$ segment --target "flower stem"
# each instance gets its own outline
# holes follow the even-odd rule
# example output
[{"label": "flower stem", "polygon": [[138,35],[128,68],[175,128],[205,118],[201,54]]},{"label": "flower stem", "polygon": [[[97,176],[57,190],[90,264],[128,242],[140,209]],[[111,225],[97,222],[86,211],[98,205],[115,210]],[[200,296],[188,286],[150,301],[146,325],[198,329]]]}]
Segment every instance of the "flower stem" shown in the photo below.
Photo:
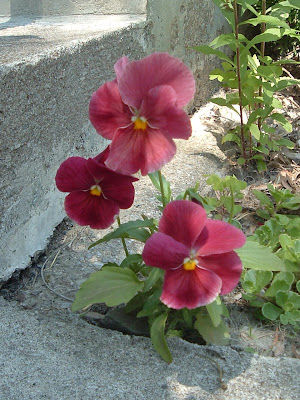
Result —
[{"label": "flower stem", "polygon": [[[127,258],[129,256],[129,254],[126,244],[124,237],[121,237],[122,244],[124,249],[124,251],[126,255]],[[118,215],[117,220],[119,228],[121,224],[120,220],[120,217]]]},{"label": "flower stem", "polygon": [[238,7],[237,2],[238,1],[234,0],[233,4],[234,8],[235,29],[236,47],[237,70],[238,88],[239,96],[240,122],[242,149],[242,155],[245,160],[246,158],[246,162],[247,162],[247,158],[245,146],[244,127],[243,117],[243,113],[242,96],[243,96],[242,89],[241,75],[240,58],[239,36],[238,25]]},{"label": "flower stem", "polygon": [[163,184],[162,175],[160,170],[158,170],[158,174],[160,186],[160,189],[162,197],[162,202],[164,208],[166,206],[166,202],[165,197]]}]

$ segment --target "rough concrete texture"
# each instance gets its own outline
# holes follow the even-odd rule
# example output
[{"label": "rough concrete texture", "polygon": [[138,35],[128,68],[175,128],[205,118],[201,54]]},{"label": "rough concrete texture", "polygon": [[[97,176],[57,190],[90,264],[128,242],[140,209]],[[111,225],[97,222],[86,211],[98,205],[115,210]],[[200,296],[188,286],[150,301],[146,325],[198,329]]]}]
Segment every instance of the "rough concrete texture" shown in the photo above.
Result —
[{"label": "rough concrete texture", "polygon": [[[191,0],[174,0],[170,2],[166,2],[166,0],[150,0],[147,7],[149,24],[149,38],[152,48],[156,51],[166,51],[182,59],[188,64],[192,71],[197,82],[197,88],[194,101],[193,106],[197,108],[210,97],[215,86],[209,79],[209,74],[217,65],[215,57],[205,56],[190,48],[193,46],[208,44],[218,35],[225,32],[228,28],[224,21],[221,13],[213,4],[212,0],[203,0],[199,1]],[[169,3],[167,7],[165,3]]]},{"label": "rough concrete texture", "polygon": [[[16,304],[7,302],[0,297],[0,336],[1,344],[0,363],[1,369],[0,398],[4,400],[83,400],[158,400],[295,400],[299,398],[300,386],[299,382],[300,366],[299,360],[288,358],[274,358],[260,357],[228,347],[200,346],[191,344],[178,339],[173,339],[168,342],[173,356],[173,363],[168,365],[156,354],[149,338],[125,336],[118,332],[102,329],[88,324],[71,315],[67,320],[59,320],[46,311],[43,315],[23,310]],[[218,367],[222,374],[222,386]]]},{"label": "rough concrete texture", "polygon": [[49,0],[0,0],[0,16],[8,16],[12,18],[20,16],[35,17],[53,16],[60,15],[71,15],[94,14],[141,14],[145,13],[146,4],[147,0],[77,0],[61,0],[57,1]]},{"label": "rough concrete texture", "polygon": [[209,42],[222,27],[223,22],[210,1],[172,0],[172,7],[166,6],[166,2],[161,0],[148,0],[147,23],[144,15],[60,17],[42,18],[34,21],[23,18],[8,22],[4,19],[0,25],[1,64],[0,69],[0,118],[1,140],[0,149],[1,169],[0,176],[2,197],[0,203],[1,227],[0,254],[0,282],[8,279],[14,271],[26,267],[31,257],[36,251],[44,248],[47,239],[63,216],[63,196],[55,188],[54,177],[59,164],[70,155],[93,156],[105,147],[104,139],[95,133],[88,120],[88,107],[90,96],[100,85],[114,77],[113,65],[118,58],[125,54],[131,59],[139,59],[154,51],[166,51],[180,58],[193,70],[197,83],[197,95],[189,110],[198,105],[210,95],[212,87],[208,79],[208,73],[214,66],[214,61],[191,50],[186,50],[187,46]]},{"label": "rough concrete texture", "polygon": [[[142,57],[145,53],[143,42],[143,32],[144,24],[138,16],[137,22],[133,17],[122,19],[118,17],[114,28],[114,17],[106,30],[99,31],[99,26],[93,32],[88,24],[80,26],[80,40],[73,26],[71,31],[63,32],[60,25],[29,26],[8,29],[8,35],[0,37],[0,42],[7,44],[6,51],[1,54],[4,60],[0,70],[0,107],[1,141],[0,150],[1,168],[0,173],[1,189],[0,212],[1,218],[0,269],[0,281],[8,278],[15,270],[25,268],[32,255],[38,250],[44,248],[46,238],[50,236],[54,228],[63,218],[63,196],[55,187],[54,178],[58,167],[63,160],[72,155],[91,156],[98,154],[105,146],[104,139],[95,132],[88,120],[88,108],[90,96],[100,85],[114,77],[113,66],[116,60],[125,53],[132,59]],[[26,29],[35,29],[35,34],[26,33]],[[22,53],[22,38],[24,49]],[[134,28],[131,21],[135,21]]]}]

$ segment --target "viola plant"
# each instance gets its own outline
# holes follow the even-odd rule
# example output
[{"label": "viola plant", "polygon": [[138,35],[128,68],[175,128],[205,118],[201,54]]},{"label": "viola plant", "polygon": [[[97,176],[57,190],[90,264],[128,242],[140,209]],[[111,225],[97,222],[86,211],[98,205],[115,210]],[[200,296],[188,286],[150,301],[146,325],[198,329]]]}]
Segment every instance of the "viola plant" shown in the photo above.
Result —
[{"label": "viola plant", "polygon": [[[149,332],[154,348],[167,363],[172,359],[165,336],[193,337],[195,341],[203,339],[208,343],[228,344],[229,334],[225,321],[229,314],[220,297],[232,291],[238,284],[242,271],[242,264],[248,268],[257,264],[257,249],[262,254],[265,247],[257,243],[246,243],[246,238],[239,226],[233,226],[237,210],[233,201],[227,202],[230,216],[228,221],[208,218],[207,213],[211,204],[197,192],[198,188],[188,188],[174,200],[171,193],[170,184],[161,173],[160,168],[171,160],[177,150],[173,139],[188,139],[191,134],[191,122],[183,108],[194,97],[195,83],[191,72],[180,60],[165,53],[156,53],[137,61],[129,61],[125,56],[115,63],[116,79],[104,84],[92,95],[89,110],[90,119],[98,134],[111,141],[106,150],[93,158],[71,157],[62,163],[56,175],[56,183],[59,190],[68,194],[65,200],[65,208],[68,216],[81,225],[87,225],[94,229],[108,228],[117,219],[118,227],[89,247],[121,238],[126,256],[119,266],[114,262],[103,265],[100,271],[95,272],[81,285],[71,309],[82,312],[99,303],[104,303],[109,307],[121,307],[127,312],[148,320]],[[159,194],[161,217],[159,222],[144,215],[136,221],[121,223],[119,216],[120,209],[130,209],[134,199],[134,185],[139,180],[131,175],[140,171],[143,176],[148,174]],[[127,238],[141,242],[145,246],[141,254],[130,254],[126,242]],[[232,182],[231,195],[242,188],[235,186]]]}]

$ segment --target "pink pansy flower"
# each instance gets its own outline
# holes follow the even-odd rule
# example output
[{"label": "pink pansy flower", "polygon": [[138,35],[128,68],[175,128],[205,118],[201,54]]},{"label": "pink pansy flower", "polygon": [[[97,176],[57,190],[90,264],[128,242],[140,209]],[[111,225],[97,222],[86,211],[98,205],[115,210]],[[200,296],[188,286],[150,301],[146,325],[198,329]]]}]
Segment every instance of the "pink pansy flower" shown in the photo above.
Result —
[{"label": "pink pansy flower", "polygon": [[111,140],[109,155],[105,164],[110,168],[126,174],[133,174],[140,170],[143,176],[157,170],[170,161],[176,152],[176,147],[173,139],[188,139],[191,134],[191,125],[189,117],[182,109],[194,96],[195,84],[192,73],[180,60],[165,53],[154,53],[142,60],[129,62],[126,57],[122,57],[115,65],[116,79],[103,85],[92,95],[89,111],[90,119],[97,132],[105,138]]},{"label": "pink pansy flower", "polygon": [[68,216],[80,225],[88,225],[92,228],[97,229],[103,229],[108,227],[114,222],[115,218],[119,213],[120,208],[125,209],[131,207],[134,199],[134,187],[131,183],[139,179],[129,176],[123,175],[107,168],[104,164],[104,162],[109,153],[109,148],[94,158],[70,157],[62,163],[58,170],[55,178],[57,187],[60,191],[69,193],[65,200],[65,209]]},{"label": "pink pansy flower", "polygon": [[147,265],[163,269],[165,273],[161,301],[170,308],[179,309],[186,308],[191,309],[211,303],[219,294],[223,295],[229,293],[238,283],[242,270],[242,265],[239,257],[233,250],[244,245],[246,238],[240,230],[225,222],[207,219],[205,211],[201,206],[190,201],[180,200],[169,203],[165,208],[159,224],[159,231],[151,236],[146,242],[143,253],[143,260]]}]

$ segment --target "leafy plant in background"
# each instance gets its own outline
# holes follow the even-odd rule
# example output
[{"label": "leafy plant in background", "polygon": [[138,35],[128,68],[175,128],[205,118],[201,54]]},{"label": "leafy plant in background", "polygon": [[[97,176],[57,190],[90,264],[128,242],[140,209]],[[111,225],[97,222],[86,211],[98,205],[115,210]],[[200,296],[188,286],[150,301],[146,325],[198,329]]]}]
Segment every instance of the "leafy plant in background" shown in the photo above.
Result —
[{"label": "leafy plant in background", "polygon": [[[90,120],[99,134],[111,141],[109,146],[94,158],[70,157],[61,164],[56,175],[56,183],[59,190],[66,192],[65,207],[67,214],[80,225],[87,225],[94,229],[106,229],[117,219],[118,227],[89,247],[117,239],[122,241],[125,257],[121,263],[110,262],[104,265],[81,285],[72,307],[72,311],[83,311],[95,304],[104,303],[109,307],[125,306],[125,311],[148,320],[150,336],[154,347],[166,362],[171,362],[172,358],[166,340],[166,336],[179,336],[186,339],[191,337],[198,341],[202,338],[208,343],[224,344],[228,343],[229,333],[226,322],[229,313],[219,297],[228,293],[237,285],[242,272],[242,266],[257,269],[257,265],[269,272],[276,265],[278,271],[285,270],[285,264],[269,247],[250,240],[244,245],[246,239],[236,218],[241,208],[235,200],[240,197],[245,184],[234,177],[227,177],[222,181],[215,175],[208,179],[220,196],[216,200],[201,196],[198,192],[198,185],[187,189],[174,200],[168,183],[159,169],[173,158],[176,149],[173,138],[188,139],[191,134],[191,122],[182,108],[194,97],[195,85],[192,74],[181,61],[164,53],[155,53],[141,60],[131,62],[124,56],[115,65],[116,79],[101,86],[92,96],[90,104]],[[138,179],[129,175],[138,172],[149,176],[159,194],[161,217],[159,222],[142,214],[139,220],[122,223],[119,216],[120,209],[129,209],[134,199],[134,181],[137,185]],[[144,247],[141,253],[131,255],[126,243],[127,238],[141,243]],[[205,210],[200,203],[211,212],[215,211],[215,219],[208,218]]]},{"label": "leafy plant in background", "polygon": [[[213,103],[229,108],[239,115],[240,123],[238,127],[232,130],[223,137],[223,143],[230,141],[234,142],[239,146],[241,154],[237,161],[240,165],[246,164],[251,160],[255,160],[259,171],[267,170],[266,163],[271,150],[276,152],[283,147],[294,148],[294,143],[282,135],[278,135],[275,128],[269,125],[272,120],[281,125],[287,133],[292,131],[292,126],[282,114],[274,110],[283,108],[281,102],[273,95],[291,85],[299,84],[300,80],[298,80],[283,76],[282,64],[293,63],[293,60],[281,60],[275,61],[269,56],[265,56],[265,43],[274,42],[286,36],[290,39],[299,40],[299,31],[292,29],[286,21],[291,11],[300,9],[300,5],[297,0],[286,0],[277,2],[266,10],[266,0],[247,0],[212,0],[219,7],[232,29],[232,33],[219,35],[208,45],[195,46],[194,49],[205,54],[218,56],[221,61],[222,68],[216,68],[210,74],[210,79],[217,79],[224,88],[230,89],[225,98],[211,98]],[[261,26],[261,32],[249,40],[240,30],[246,24],[256,26]],[[230,57],[219,49],[227,45],[234,56]],[[255,8],[258,4],[263,5],[260,12]],[[251,18],[246,18],[251,12]]]},{"label": "leafy plant in background", "polygon": [[[264,224],[255,230],[255,234],[247,239],[247,248],[257,254],[257,260],[252,253],[252,259],[243,263],[245,270],[241,278],[242,286],[245,292],[243,296],[249,303],[253,307],[257,310],[256,315],[262,318],[273,321],[278,319],[284,325],[290,324],[296,327],[300,326],[300,218],[299,214],[300,208],[300,196],[292,194],[290,190],[283,189],[279,190],[268,184],[269,195],[252,188],[252,192],[261,204],[256,211],[257,216],[266,220]],[[227,176],[223,178],[213,174],[205,181],[211,186],[215,193],[211,196],[201,197],[204,207],[209,204],[209,211],[215,214],[215,218],[230,220],[233,225],[240,226],[239,217],[242,207],[239,203],[243,196],[242,190],[246,189],[247,183],[239,180],[234,176]],[[231,219],[232,209],[236,210],[234,216],[239,219]],[[262,250],[259,245],[266,246]]]},{"label": "leafy plant in background", "polygon": [[[292,194],[289,190],[278,190],[269,184],[268,189],[271,197],[257,190],[253,190],[254,195],[259,199],[261,208],[257,210],[257,215],[267,220],[263,225],[257,229],[251,239],[265,246],[268,246],[284,263],[286,271],[278,272],[274,269],[273,271],[252,270],[245,273],[242,279],[244,291],[247,293],[243,296],[248,300],[250,305],[258,309],[257,315],[261,317],[274,321],[279,319],[283,325],[290,324],[296,326],[300,326],[300,230],[300,196]],[[297,215],[289,214],[292,211],[296,211]]]}]

